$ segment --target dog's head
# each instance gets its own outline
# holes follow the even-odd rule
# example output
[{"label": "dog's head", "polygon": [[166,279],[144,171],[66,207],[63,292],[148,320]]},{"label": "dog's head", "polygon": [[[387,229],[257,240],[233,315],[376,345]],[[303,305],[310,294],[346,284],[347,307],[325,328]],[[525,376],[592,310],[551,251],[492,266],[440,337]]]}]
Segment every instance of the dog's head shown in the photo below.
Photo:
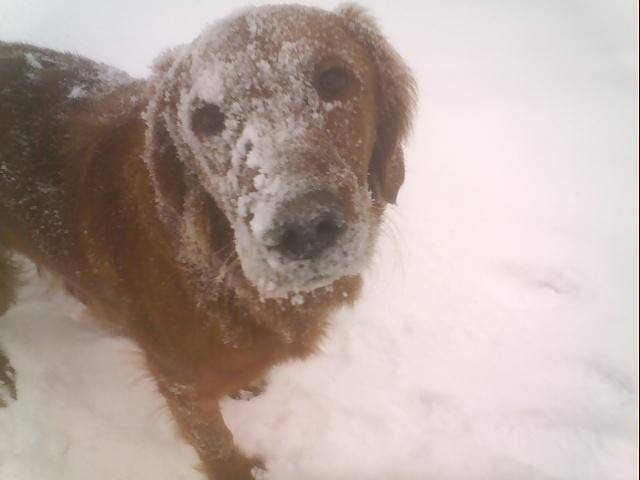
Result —
[{"label": "dog's head", "polygon": [[242,274],[263,298],[282,298],[331,285],[337,279],[358,274],[368,261],[385,203],[393,203],[404,178],[402,143],[408,130],[414,97],[414,82],[407,68],[367,16],[358,7],[345,7],[335,13],[297,6],[253,8],[209,28],[191,44],[168,53],[157,62],[151,100],[146,115],[148,125],[146,156],[161,211],[169,228],[175,232],[185,264],[216,273],[226,258],[238,257]]}]

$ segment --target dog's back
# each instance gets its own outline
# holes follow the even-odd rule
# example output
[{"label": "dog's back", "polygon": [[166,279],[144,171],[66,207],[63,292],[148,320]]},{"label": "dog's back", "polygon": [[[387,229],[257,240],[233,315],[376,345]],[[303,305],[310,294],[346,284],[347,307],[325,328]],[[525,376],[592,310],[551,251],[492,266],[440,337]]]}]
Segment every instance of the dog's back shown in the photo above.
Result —
[{"label": "dog's back", "polygon": [[[3,302],[6,307],[14,295],[15,275],[6,251],[11,250],[22,253],[69,278],[69,272],[88,270],[82,263],[82,231],[94,217],[106,225],[106,215],[113,213],[118,206],[109,201],[116,178],[127,156],[113,154],[116,149],[132,150],[127,138],[131,138],[133,130],[142,128],[139,112],[143,109],[143,85],[117,70],[74,55],[60,53],[23,44],[0,43],[0,186],[0,310]],[[92,212],[91,216],[81,220],[88,201]],[[108,162],[100,161],[100,157],[109,158]]]},{"label": "dog's back", "polygon": [[[113,128],[112,116],[123,116],[133,109],[132,103],[118,105],[109,96],[113,96],[119,86],[130,83],[134,95],[137,86],[126,74],[77,56],[60,53],[27,45],[0,43],[0,172],[0,244],[36,257],[43,255],[51,257],[63,256],[72,246],[72,222],[70,216],[74,214],[74,186],[78,185],[78,176],[88,168],[93,155],[75,155],[73,151],[90,153],[98,146],[91,144],[93,139],[99,138],[100,119],[107,128]],[[85,169],[65,164],[70,158],[75,163],[85,161]],[[78,129],[95,130],[95,134],[75,135]],[[94,113],[101,109],[101,116]]]}]

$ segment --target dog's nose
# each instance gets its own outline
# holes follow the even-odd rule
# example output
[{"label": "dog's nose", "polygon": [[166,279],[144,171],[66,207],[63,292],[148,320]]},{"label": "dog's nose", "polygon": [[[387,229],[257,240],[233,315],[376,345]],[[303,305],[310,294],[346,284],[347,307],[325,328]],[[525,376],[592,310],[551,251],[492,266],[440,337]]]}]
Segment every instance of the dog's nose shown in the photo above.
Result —
[{"label": "dog's nose", "polygon": [[333,193],[326,191],[314,191],[292,199],[281,206],[277,221],[277,226],[265,235],[265,239],[272,248],[288,258],[298,260],[317,258],[326,250],[335,244],[337,240],[344,230],[346,224],[341,203]]}]

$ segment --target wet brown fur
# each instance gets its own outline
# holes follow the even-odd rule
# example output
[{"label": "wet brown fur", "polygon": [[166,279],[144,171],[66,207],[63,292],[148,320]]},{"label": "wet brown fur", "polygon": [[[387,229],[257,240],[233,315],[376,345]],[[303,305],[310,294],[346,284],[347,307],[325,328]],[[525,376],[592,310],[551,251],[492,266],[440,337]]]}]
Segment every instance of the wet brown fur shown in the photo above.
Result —
[{"label": "wet brown fur", "polygon": [[[335,282],[333,292],[308,297],[300,307],[278,300],[259,301],[250,284],[229,286],[222,278],[220,289],[203,303],[194,292],[194,282],[179,262],[176,242],[159,215],[149,171],[143,160],[146,124],[141,117],[152,89],[146,81],[135,81],[100,98],[65,101],[74,82],[90,83],[97,64],[79,57],[20,44],[0,43],[0,298],[0,315],[13,303],[20,278],[11,257],[13,251],[25,255],[63,279],[70,291],[98,313],[99,317],[138,343],[146,355],[147,363],[184,436],[196,448],[208,477],[231,480],[252,479],[251,468],[258,462],[247,458],[237,449],[219,411],[218,400],[263,376],[271,366],[287,359],[312,354],[325,328],[330,311],[355,298],[360,287],[360,277],[346,277]],[[381,213],[386,203],[394,201],[404,176],[401,144],[409,126],[414,90],[412,78],[391,48],[373,48],[380,39],[371,20],[355,6],[342,11],[343,27],[368,49],[369,56],[358,60],[375,64],[377,71],[377,116],[376,141],[369,168],[369,180],[376,210]],[[241,277],[229,224],[209,196],[201,196],[197,209],[219,252],[219,266]],[[158,179],[178,198],[183,193],[182,170],[169,149]],[[25,54],[37,51],[43,63],[39,82],[24,80],[29,67]],[[64,61],[66,68],[56,68],[56,60]]]}]

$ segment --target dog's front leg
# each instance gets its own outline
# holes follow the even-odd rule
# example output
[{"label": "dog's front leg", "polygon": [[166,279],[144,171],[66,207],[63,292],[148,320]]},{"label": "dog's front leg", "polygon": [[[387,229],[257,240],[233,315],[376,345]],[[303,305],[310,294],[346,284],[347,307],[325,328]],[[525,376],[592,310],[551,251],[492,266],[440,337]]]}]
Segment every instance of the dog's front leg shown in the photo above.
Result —
[{"label": "dog's front leg", "polygon": [[202,462],[202,469],[207,475],[209,479],[222,480],[255,480],[254,472],[263,468],[263,464],[259,459],[249,458],[242,454],[235,444],[231,433],[224,422],[219,406],[220,396],[199,393],[196,387],[188,386],[177,383],[159,382],[160,389],[166,398],[170,409],[182,433],[188,442],[193,445]]}]

